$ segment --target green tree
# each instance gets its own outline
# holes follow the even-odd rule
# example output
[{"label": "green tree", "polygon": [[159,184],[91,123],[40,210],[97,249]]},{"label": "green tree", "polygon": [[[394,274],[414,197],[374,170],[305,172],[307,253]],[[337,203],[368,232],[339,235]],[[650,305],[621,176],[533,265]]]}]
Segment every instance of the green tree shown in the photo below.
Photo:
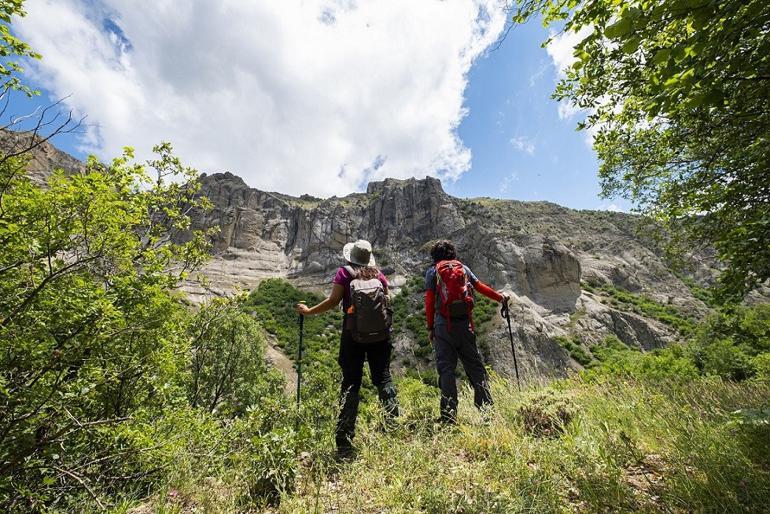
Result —
[{"label": "green tree", "polygon": [[10,28],[11,21],[13,16],[26,16],[23,7],[23,0],[1,0],[0,5],[0,77],[2,77],[2,84],[0,88],[4,94],[13,89],[24,91],[28,95],[37,94],[37,92],[22,84],[20,77],[23,69],[20,63],[20,59],[28,58],[39,59],[40,55],[33,51],[29,45],[12,34]]},{"label": "green tree", "polygon": [[206,234],[189,232],[189,209],[208,203],[196,197],[195,171],[182,166],[171,152],[170,144],[155,147],[158,157],[146,167],[156,172],[151,178],[145,166],[131,163],[131,151],[107,165],[91,157],[83,174],[54,173],[43,188],[24,175],[24,157],[0,158],[0,376],[0,504],[16,501],[28,502],[14,507],[22,510],[47,501],[48,487],[81,489],[92,474],[108,486],[110,475],[97,466],[84,466],[99,455],[99,462],[112,464],[117,456],[103,453],[104,429],[144,417],[159,416],[168,406],[184,402],[184,377],[189,351],[184,329],[187,311],[173,291],[179,281],[207,257]]},{"label": "green tree", "polygon": [[696,244],[713,246],[725,269],[720,278],[722,297],[740,297],[770,277],[770,179],[770,152],[766,151],[770,136],[770,4],[765,0],[520,0],[513,2],[515,23],[541,14],[545,24],[563,24],[564,30],[589,34],[574,49],[575,60],[553,96],[587,110],[587,118],[578,127],[596,130],[594,146],[601,161],[599,173],[604,195],[629,197],[643,212],[662,220],[675,236],[670,248],[680,250]]},{"label": "green tree", "polygon": [[232,299],[215,299],[203,307],[192,320],[188,330],[191,340],[190,376],[188,387],[188,396],[192,407],[199,407],[208,411],[241,416],[263,396],[280,394],[282,387],[280,376],[268,367],[264,353],[265,340],[264,333],[258,323],[242,309],[245,296]]}]

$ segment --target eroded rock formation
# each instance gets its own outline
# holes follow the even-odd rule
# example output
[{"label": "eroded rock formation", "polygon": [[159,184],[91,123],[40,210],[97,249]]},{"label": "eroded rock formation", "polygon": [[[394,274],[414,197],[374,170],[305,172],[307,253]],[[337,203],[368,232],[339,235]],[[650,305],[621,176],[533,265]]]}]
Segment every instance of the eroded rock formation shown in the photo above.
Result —
[{"label": "eroded rock formation", "polygon": [[[397,292],[410,277],[423,275],[430,263],[427,251],[433,241],[446,237],[456,242],[461,257],[484,281],[513,293],[513,335],[523,374],[529,379],[564,375],[580,366],[559,342],[566,338],[587,348],[612,335],[629,346],[647,350],[677,341],[677,332],[657,319],[613,303],[598,289],[602,286],[631,292],[698,316],[708,310],[668,268],[654,239],[639,234],[637,218],[626,214],[600,211],[576,211],[545,202],[520,202],[485,198],[459,199],[445,193],[438,179],[386,180],[369,184],[365,193],[321,199],[305,195],[298,197],[255,190],[231,172],[201,176],[202,192],[214,205],[213,211],[194,213],[194,228],[218,227],[219,233],[213,240],[213,259],[202,269],[202,279],[183,284],[192,301],[254,288],[266,277],[285,277],[300,286],[327,291],[345,243],[362,237],[373,242],[377,259]],[[483,346],[488,363],[500,373],[512,373],[511,351],[505,321],[498,315],[484,327]],[[57,167],[71,173],[82,171],[83,164],[45,142],[34,149],[28,170],[32,179],[41,182]],[[411,334],[400,334],[396,343],[396,362],[428,366],[428,361],[413,358],[418,343]],[[30,142],[26,135],[0,130],[0,147],[7,153]],[[706,257],[693,257],[693,278],[703,283],[715,276]]]},{"label": "eroded rock formation", "polygon": [[[702,313],[706,307],[693,297],[688,287],[667,268],[655,243],[637,234],[634,217],[620,213],[569,210],[549,203],[455,198],[445,193],[439,181],[433,178],[400,180],[390,179],[369,184],[367,191],[340,198],[293,197],[251,189],[236,175],[225,173],[202,177],[202,192],[213,201],[214,211],[196,216],[196,227],[219,226],[214,259],[203,269],[217,295],[254,287],[265,277],[282,276],[302,286],[327,291],[344,243],[360,238],[371,240],[381,267],[385,268],[397,290],[409,276],[422,275],[430,262],[426,251],[432,241],[446,237],[456,242],[461,257],[477,274],[497,288],[514,292],[514,339],[521,356],[521,368],[531,376],[560,376],[579,366],[556,341],[558,336],[571,338],[588,346],[612,334],[628,345],[648,350],[676,341],[676,333],[661,322],[602,303],[597,295],[583,291],[581,283],[605,284],[647,296],[659,302]],[[506,325],[498,315],[486,332],[487,357],[492,367],[506,374],[512,370],[512,360]],[[201,299],[210,292],[192,283],[185,286],[192,296]],[[397,345],[398,353],[409,353],[408,337]],[[701,273],[711,277],[712,271],[703,263]]]}]

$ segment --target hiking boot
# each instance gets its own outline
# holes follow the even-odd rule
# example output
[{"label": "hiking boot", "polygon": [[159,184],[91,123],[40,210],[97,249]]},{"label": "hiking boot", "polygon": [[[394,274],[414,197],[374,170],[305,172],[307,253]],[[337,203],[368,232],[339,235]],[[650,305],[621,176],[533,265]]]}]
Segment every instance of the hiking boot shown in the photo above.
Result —
[{"label": "hiking boot", "polygon": [[458,421],[457,421],[456,417],[445,416],[441,416],[435,420],[434,424],[447,427],[453,427],[458,425]]},{"label": "hiking boot", "polygon": [[335,454],[335,460],[338,462],[349,462],[355,459],[357,453],[355,449],[352,445],[341,445],[337,447]]}]

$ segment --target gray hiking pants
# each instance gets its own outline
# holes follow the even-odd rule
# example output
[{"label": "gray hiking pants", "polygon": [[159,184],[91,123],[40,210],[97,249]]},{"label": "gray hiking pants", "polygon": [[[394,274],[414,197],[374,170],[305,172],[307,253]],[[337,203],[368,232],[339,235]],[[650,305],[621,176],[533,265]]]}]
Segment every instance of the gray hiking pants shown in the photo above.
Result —
[{"label": "gray hiking pants", "polygon": [[441,394],[441,414],[442,420],[452,422],[456,419],[458,399],[455,372],[457,365],[458,357],[462,364],[474,390],[474,403],[478,408],[492,403],[487,372],[476,344],[476,334],[471,330],[468,319],[452,319],[450,323],[437,313],[434,325],[434,338],[433,343],[436,354],[436,363]]}]

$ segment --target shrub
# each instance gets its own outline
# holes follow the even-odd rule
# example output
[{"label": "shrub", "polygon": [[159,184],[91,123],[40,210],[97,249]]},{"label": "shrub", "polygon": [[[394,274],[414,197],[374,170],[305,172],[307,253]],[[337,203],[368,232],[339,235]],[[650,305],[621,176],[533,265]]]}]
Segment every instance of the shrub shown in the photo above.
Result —
[{"label": "shrub", "polygon": [[593,360],[591,356],[586,352],[580,341],[575,341],[568,337],[562,336],[556,336],[554,339],[558,344],[568,352],[571,358],[572,358],[583,366],[589,366]]},{"label": "shrub", "polygon": [[187,331],[191,340],[190,377],[188,383],[188,397],[192,407],[200,407],[210,412],[217,411],[229,416],[244,414],[247,408],[255,404],[262,396],[276,393],[281,390],[282,380],[276,371],[269,368],[264,356],[264,336],[261,328],[253,318],[242,311],[243,297],[229,300],[215,299],[205,306],[192,318]]},{"label": "shrub", "polygon": [[[109,434],[136,419],[153,419],[184,403],[184,381],[188,344],[183,332],[188,313],[172,290],[183,276],[206,258],[204,234],[191,232],[187,208],[206,207],[206,200],[194,198],[198,189],[194,182],[185,186],[167,177],[175,175],[183,181],[192,179],[196,173],[182,167],[167,144],[155,148],[159,159],[151,164],[157,173],[157,181],[149,179],[143,166],[131,164],[131,151],[108,165],[91,158],[82,174],[69,176],[59,171],[50,176],[46,188],[33,184],[22,172],[25,162],[14,158],[0,160],[0,180],[4,184],[0,202],[0,439],[0,504],[14,510],[44,510],[55,501],[60,509],[79,491],[87,490],[89,463],[99,457],[99,477],[121,476],[116,470],[136,456],[136,450],[125,454],[120,445],[101,444]],[[120,480],[103,480],[101,485],[109,489],[125,486]]]},{"label": "shrub", "polygon": [[517,413],[526,432],[536,437],[552,437],[557,436],[564,432],[565,427],[572,419],[575,413],[575,406],[568,397],[558,394],[553,391],[544,391],[536,394],[526,403],[518,408]]},{"label": "shrub", "polygon": [[734,380],[743,380],[753,375],[753,369],[751,365],[750,357],[740,347],[734,343],[732,339],[721,339],[702,346],[696,347],[695,354],[696,361],[704,374],[718,375],[723,378]]},{"label": "shrub", "polygon": [[763,380],[770,380],[770,352],[766,352],[755,356],[751,360],[751,365],[754,372],[754,376],[758,379]]},{"label": "shrub", "polygon": [[281,495],[292,491],[297,471],[297,462],[292,431],[285,430],[274,430],[261,435],[256,435],[249,439],[247,452],[248,458],[248,495],[252,503],[261,504],[266,503],[276,505]]},{"label": "shrub", "polygon": [[636,349],[632,349],[623,344],[617,337],[612,335],[606,337],[601,344],[592,346],[591,350],[597,361],[591,369],[582,375],[588,380],[605,379],[620,376],[637,378],[689,380],[699,375],[699,371],[683,345],[673,345],[664,349],[657,349],[651,352],[641,352]]}]

